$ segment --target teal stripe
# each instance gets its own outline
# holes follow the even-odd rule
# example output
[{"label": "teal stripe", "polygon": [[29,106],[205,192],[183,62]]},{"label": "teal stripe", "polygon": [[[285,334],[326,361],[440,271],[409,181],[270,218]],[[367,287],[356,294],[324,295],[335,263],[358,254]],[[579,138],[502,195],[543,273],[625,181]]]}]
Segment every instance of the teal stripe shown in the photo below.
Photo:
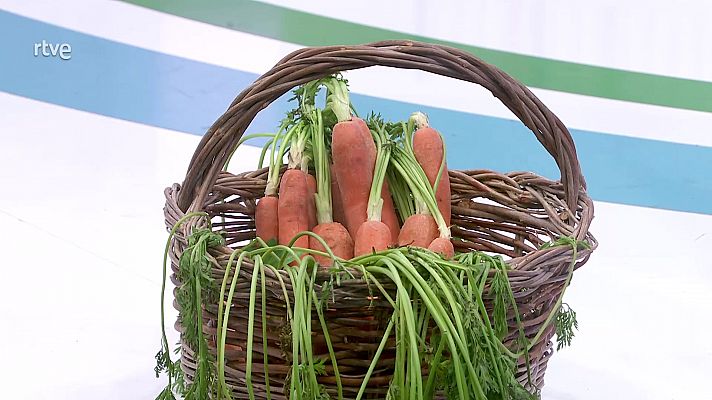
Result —
[{"label": "teal stripe", "polygon": [[[38,100],[95,113],[199,135],[222,113],[239,91],[256,79],[257,75],[151,51],[80,33],[0,11],[0,64],[3,68],[0,78],[0,90]],[[712,214],[712,148],[625,137],[595,132],[572,130],[593,199],[626,204]],[[479,115],[353,94],[354,105],[363,113],[375,109],[391,120],[404,118],[417,109],[428,113],[433,124],[444,133],[449,153],[449,166],[459,169],[484,168],[501,171],[530,170],[552,178],[559,177],[555,164],[529,131],[518,121]],[[66,61],[32,56],[32,43],[43,38],[56,43],[66,42],[72,45],[72,60]],[[260,113],[250,128],[251,132],[272,131],[288,107],[284,97]],[[73,127],[58,125],[56,135]]]},{"label": "teal stripe", "polygon": [[408,39],[443,44],[459,48],[474,54],[486,61],[499,67],[528,86],[597,97],[700,111],[712,112],[712,82],[678,78],[575,63],[484,48],[374,27],[307,13],[251,0],[211,0],[198,2],[191,0],[123,0],[131,3],[187,18],[235,30],[307,46],[358,44],[390,39]]}]

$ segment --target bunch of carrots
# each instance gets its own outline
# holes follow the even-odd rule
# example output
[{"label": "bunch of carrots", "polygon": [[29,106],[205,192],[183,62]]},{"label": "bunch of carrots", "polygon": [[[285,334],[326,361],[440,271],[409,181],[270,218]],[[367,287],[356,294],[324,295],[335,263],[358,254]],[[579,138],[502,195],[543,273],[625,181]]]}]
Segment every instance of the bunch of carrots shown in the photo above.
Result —
[{"label": "bunch of carrots", "polygon": [[[300,106],[286,117],[279,130],[264,148],[270,153],[268,178],[264,196],[257,203],[255,218],[257,236],[266,242],[287,245],[301,232],[310,231],[321,238],[338,258],[344,260],[401,246],[415,246],[429,249],[448,259],[454,256],[449,227],[451,215],[450,186],[446,163],[445,145],[439,132],[430,127],[424,114],[416,112],[406,122],[387,123],[374,114],[366,121],[353,114],[345,80],[335,75],[304,85],[295,91]],[[301,235],[292,245],[323,252],[325,248],[317,237]],[[326,88],[326,104],[322,109],[316,106],[317,95],[321,88]],[[334,260],[328,256],[314,255],[321,266],[331,266]],[[288,160],[287,169],[282,172],[285,156]]]},{"label": "bunch of carrots", "polygon": [[[318,268],[328,267],[332,278],[345,271],[344,265],[361,272],[362,279],[375,286],[394,309],[355,400],[365,398],[370,378],[388,341],[394,336],[396,358],[388,399],[437,399],[444,392],[449,398],[530,400],[534,398],[515,377],[519,360],[525,360],[529,388],[533,387],[528,355],[552,322],[556,324],[558,347],[570,344],[576,322],[572,309],[561,307],[565,288],[532,340],[527,337],[508,277],[508,267],[502,258],[475,251],[455,255],[450,232],[451,198],[444,140],[419,111],[403,122],[386,122],[377,114],[361,120],[350,105],[346,81],[335,75],[308,83],[295,90],[298,107],[287,115],[276,133],[245,136],[241,142],[260,136],[269,138],[262,151],[260,166],[267,157],[269,165],[264,197],[258,199],[255,215],[257,238],[231,252],[221,283],[212,277],[213,261],[206,249],[224,245],[224,238],[211,228],[193,231],[180,258],[180,283],[175,296],[181,311],[182,343],[194,351],[195,372],[188,383],[179,362],[172,360],[165,329],[164,301],[171,239],[181,224],[192,218],[211,218],[204,212],[188,213],[174,225],[165,247],[161,296],[162,347],[156,356],[156,374],[167,373],[169,383],[156,399],[175,400],[176,393],[186,400],[233,399],[233,389],[226,379],[226,341],[237,285],[250,283],[245,368],[245,383],[250,399],[256,398],[252,384],[254,337],[261,302],[262,337],[267,337],[265,273],[287,272],[293,296],[287,296],[285,282],[280,278],[291,333],[292,361],[289,383],[284,389],[291,400],[328,398],[325,388],[320,384],[312,347],[312,311],[316,311],[324,336],[336,385],[336,398],[344,399],[337,359],[322,310],[329,297],[315,291]],[[203,334],[203,299],[219,300],[215,341],[216,353],[211,352],[207,336]],[[571,238],[562,238],[546,246],[572,246],[573,256],[564,287],[570,282],[581,243]],[[514,318],[519,336],[514,349],[504,345]],[[262,341],[262,363],[265,379],[269,382],[267,341]],[[240,269],[252,267],[250,282],[240,282]],[[389,281],[396,287],[395,296],[384,290],[380,280]],[[324,107],[317,107],[317,96],[323,87],[327,90]],[[494,311],[488,312],[483,299],[492,298]]]}]

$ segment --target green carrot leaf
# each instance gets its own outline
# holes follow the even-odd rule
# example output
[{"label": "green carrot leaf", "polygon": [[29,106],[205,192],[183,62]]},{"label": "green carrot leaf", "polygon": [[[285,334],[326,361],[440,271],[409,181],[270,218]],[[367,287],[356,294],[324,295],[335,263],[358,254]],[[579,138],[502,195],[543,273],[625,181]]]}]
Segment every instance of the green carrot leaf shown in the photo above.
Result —
[{"label": "green carrot leaf", "polygon": [[578,330],[578,323],[576,317],[576,313],[567,303],[563,303],[559,309],[556,316],[555,325],[557,344],[557,351],[563,348],[571,345],[572,340],[575,335],[575,330]]}]

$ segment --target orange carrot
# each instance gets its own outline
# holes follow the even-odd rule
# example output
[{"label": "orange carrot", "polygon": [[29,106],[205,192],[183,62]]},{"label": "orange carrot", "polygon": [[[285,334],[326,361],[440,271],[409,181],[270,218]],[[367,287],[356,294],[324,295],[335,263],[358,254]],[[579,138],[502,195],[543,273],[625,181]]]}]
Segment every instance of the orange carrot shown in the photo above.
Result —
[{"label": "orange carrot", "polygon": [[[445,156],[444,147],[440,135],[434,130],[427,128],[427,118],[424,114],[417,112],[412,115],[407,126],[420,128],[415,135],[409,128],[405,133],[405,139],[406,145],[402,148],[393,148],[393,164],[400,178],[405,182],[411,193],[414,207],[407,210],[413,214],[407,217],[400,232],[398,244],[402,246],[407,245],[428,248],[432,244],[435,249],[449,255],[448,244],[450,237],[450,230],[440,209],[433,185],[425,171],[431,170],[436,178]],[[401,201],[403,197],[399,190],[398,195],[399,201],[406,206],[410,204],[406,201]],[[420,136],[416,147],[414,135]],[[447,212],[449,213],[449,192]],[[433,243],[436,238],[442,239]],[[419,154],[414,150],[418,147]]]},{"label": "orange carrot", "polygon": [[438,237],[432,241],[428,247],[428,249],[442,256],[446,259],[451,259],[454,255],[454,248],[452,243],[450,240],[440,237]]},{"label": "orange carrot", "polygon": [[366,123],[358,118],[354,117],[350,120],[340,122],[335,125],[332,132],[332,150],[334,170],[338,182],[344,209],[344,213],[346,220],[346,227],[351,235],[355,237],[359,227],[367,218],[368,201],[371,188],[375,158],[375,147],[369,132],[367,137],[362,126]]},{"label": "orange carrot", "polygon": [[[413,151],[418,162],[425,173],[431,186],[435,185],[443,160],[444,150],[444,145],[441,135],[434,129],[426,125],[417,130],[413,136]],[[451,203],[450,182],[447,170],[447,165],[445,163],[437,188],[435,188],[435,192],[437,204],[445,222],[449,227],[451,216]]]},{"label": "orange carrot", "polygon": [[[365,121],[357,117],[353,117],[350,121],[341,122],[334,127],[332,138],[332,152],[334,160],[335,173],[344,207],[344,214],[347,227],[352,236],[357,232],[358,228],[367,218],[366,212],[370,187],[373,177],[373,169],[366,166],[375,166],[377,150],[368,126]],[[385,180],[380,194],[383,200],[382,211],[382,220],[390,229],[392,236],[391,244],[395,244],[400,230],[398,219],[387,182]],[[351,158],[350,166],[344,165],[346,160],[337,163],[338,158]],[[351,187],[346,189],[342,188],[341,179],[350,182]],[[357,146],[359,150],[348,147],[349,143]],[[349,155],[348,152],[357,152],[361,153],[357,155]],[[362,170],[352,171],[358,168]]]},{"label": "orange carrot", "polygon": [[357,233],[354,245],[354,256],[358,257],[362,255],[385,250],[388,248],[392,241],[392,236],[389,228],[384,222],[371,220],[361,224]]},{"label": "orange carrot", "polygon": [[[327,146],[321,111],[313,108],[311,120],[316,122],[311,131],[312,149],[316,178],[316,193],[313,197],[316,207],[316,217],[318,224],[314,227],[313,232],[321,237],[336,258],[349,259],[353,257],[354,243],[348,230],[341,223],[333,221],[333,205],[332,192],[334,188],[331,180],[332,170],[328,157]],[[334,260],[330,256],[314,255],[316,261],[322,266],[328,267],[333,265]],[[314,237],[310,237],[310,248],[314,250],[327,251],[321,242]],[[326,102],[330,103],[332,99],[328,97]],[[348,107],[348,100],[344,103]]]},{"label": "orange carrot", "polygon": [[270,155],[270,161],[264,195],[257,203],[255,211],[255,218],[256,236],[267,242],[279,240],[279,230],[278,207],[279,201],[277,197],[279,174],[282,162],[275,162],[275,155],[278,149],[277,138],[284,133],[283,128],[281,128],[270,145],[271,150]]},{"label": "orange carrot", "polygon": [[256,235],[266,242],[269,242],[273,240],[278,240],[279,236],[278,205],[278,198],[274,196],[263,196],[258,202],[255,211],[255,215]]},{"label": "orange carrot", "polygon": [[[398,220],[395,214],[392,201],[385,178],[387,169],[390,159],[391,149],[384,126],[376,124],[372,137],[375,141],[376,156],[367,207],[367,220],[359,228],[355,236],[355,255],[358,256],[375,251],[381,251],[386,249],[397,241],[397,236],[399,231]],[[384,214],[385,204],[389,204],[392,213]],[[394,226],[395,233],[390,229],[390,224]]]},{"label": "orange carrot", "polygon": [[[354,244],[352,239],[345,227],[341,224],[337,222],[321,223],[314,228],[313,232],[321,237],[333,252],[335,256],[347,260],[353,258],[354,254]],[[326,267],[332,266],[333,261],[329,256],[314,255],[314,257],[319,264]],[[309,248],[314,250],[326,252],[326,250],[318,240],[313,237],[309,237]]]},{"label": "orange carrot", "polygon": [[431,215],[421,214],[414,214],[406,219],[400,231],[398,242],[399,246],[415,246],[425,248],[427,248],[434,239],[437,238],[439,233],[437,224],[435,220]]},{"label": "orange carrot", "polygon": [[[285,245],[289,244],[296,234],[303,231],[307,231],[309,222],[307,213],[305,211],[307,207],[308,191],[308,185],[306,175],[304,172],[298,169],[289,169],[283,174],[279,189],[278,213],[279,227],[279,243]],[[295,242],[295,246],[306,248],[308,247],[309,241],[307,236],[303,236]]]}]

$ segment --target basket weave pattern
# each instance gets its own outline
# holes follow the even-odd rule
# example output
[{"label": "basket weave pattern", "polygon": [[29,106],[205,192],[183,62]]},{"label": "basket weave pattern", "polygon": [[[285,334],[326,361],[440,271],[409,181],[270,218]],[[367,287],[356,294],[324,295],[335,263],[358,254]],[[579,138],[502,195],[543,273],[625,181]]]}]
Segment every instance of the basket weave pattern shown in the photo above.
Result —
[{"label": "basket weave pattern", "polygon": [[[524,86],[500,70],[467,53],[449,47],[406,41],[388,41],[359,46],[310,47],[290,54],[241,93],[204,136],[192,159],[184,182],[166,189],[165,225],[171,227],[188,212],[204,211],[214,218],[213,228],[224,232],[228,246],[209,250],[214,259],[213,277],[222,281],[228,259],[234,248],[255,237],[254,212],[257,199],[263,197],[268,169],[236,174],[220,171],[256,114],[293,87],[336,72],[378,65],[421,70],[479,84],[487,89],[515,114],[533,133],[555,160],[561,172],[560,183],[525,172],[503,174],[485,170],[449,171],[452,191],[452,228],[453,242],[457,251],[479,250],[503,255],[511,268],[508,274],[527,337],[533,339],[549,315],[563,289],[572,261],[577,268],[584,264],[597,244],[589,232],[594,206],[586,192],[573,141],[566,127]],[[373,298],[368,286],[358,279],[344,280],[332,290],[334,302],[329,304],[325,316],[337,359],[346,398],[355,398],[393,309],[386,301]],[[279,282],[280,278],[291,288],[288,274],[277,275],[267,269],[266,281],[267,293],[269,377],[272,399],[286,399],[284,385],[291,362],[290,339],[284,293]],[[228,325],[226,353],[226,379],[237,399],[248,398],[245,386],[245,371],[248,307],[252,266],[248,261],[241,269]],[[552,353],[554,327],[551,323],[530,351],[531,380],[530,390],[541,389],[548,359]],[[393,338],[387,345],[376,370],[369,381],[368,398],[384,398],[393,369],[395,357],[395,342]],[[262,353],[262,325],[258,317],[255,327],[252,381],[256,398],[266,398]],[[205,220],[192,219],[178,230],[171,247],[172,279],[177,286],[178,259],[187,245],[187,238],[195,229],[205,227]],[[203,320],[210,347],[215,351],[217,304],[204,304]],[[574,253],[572,247],[562,246],[540,250],[540,245],[563,236],[569,236],[588,243],[591,247]],[[313,333],[314,354],[328,359],[324,338],[314,314]],[[194,350],[182,343],[182,365],[189,381],[195,370]],[[518,332],[513,313],[508,313],[510,330],[504,344],[515,349]],[[335,396],[333,369],[327,361],[325,374],[319,380]],[[519,361],[517,378],[528,386],[524,358]],[[486,301],[487,310],[492,310],[491,301]],[[329,278],[323,274],[318,284]],[[257,305],[262,301],[258,292]]]}]

